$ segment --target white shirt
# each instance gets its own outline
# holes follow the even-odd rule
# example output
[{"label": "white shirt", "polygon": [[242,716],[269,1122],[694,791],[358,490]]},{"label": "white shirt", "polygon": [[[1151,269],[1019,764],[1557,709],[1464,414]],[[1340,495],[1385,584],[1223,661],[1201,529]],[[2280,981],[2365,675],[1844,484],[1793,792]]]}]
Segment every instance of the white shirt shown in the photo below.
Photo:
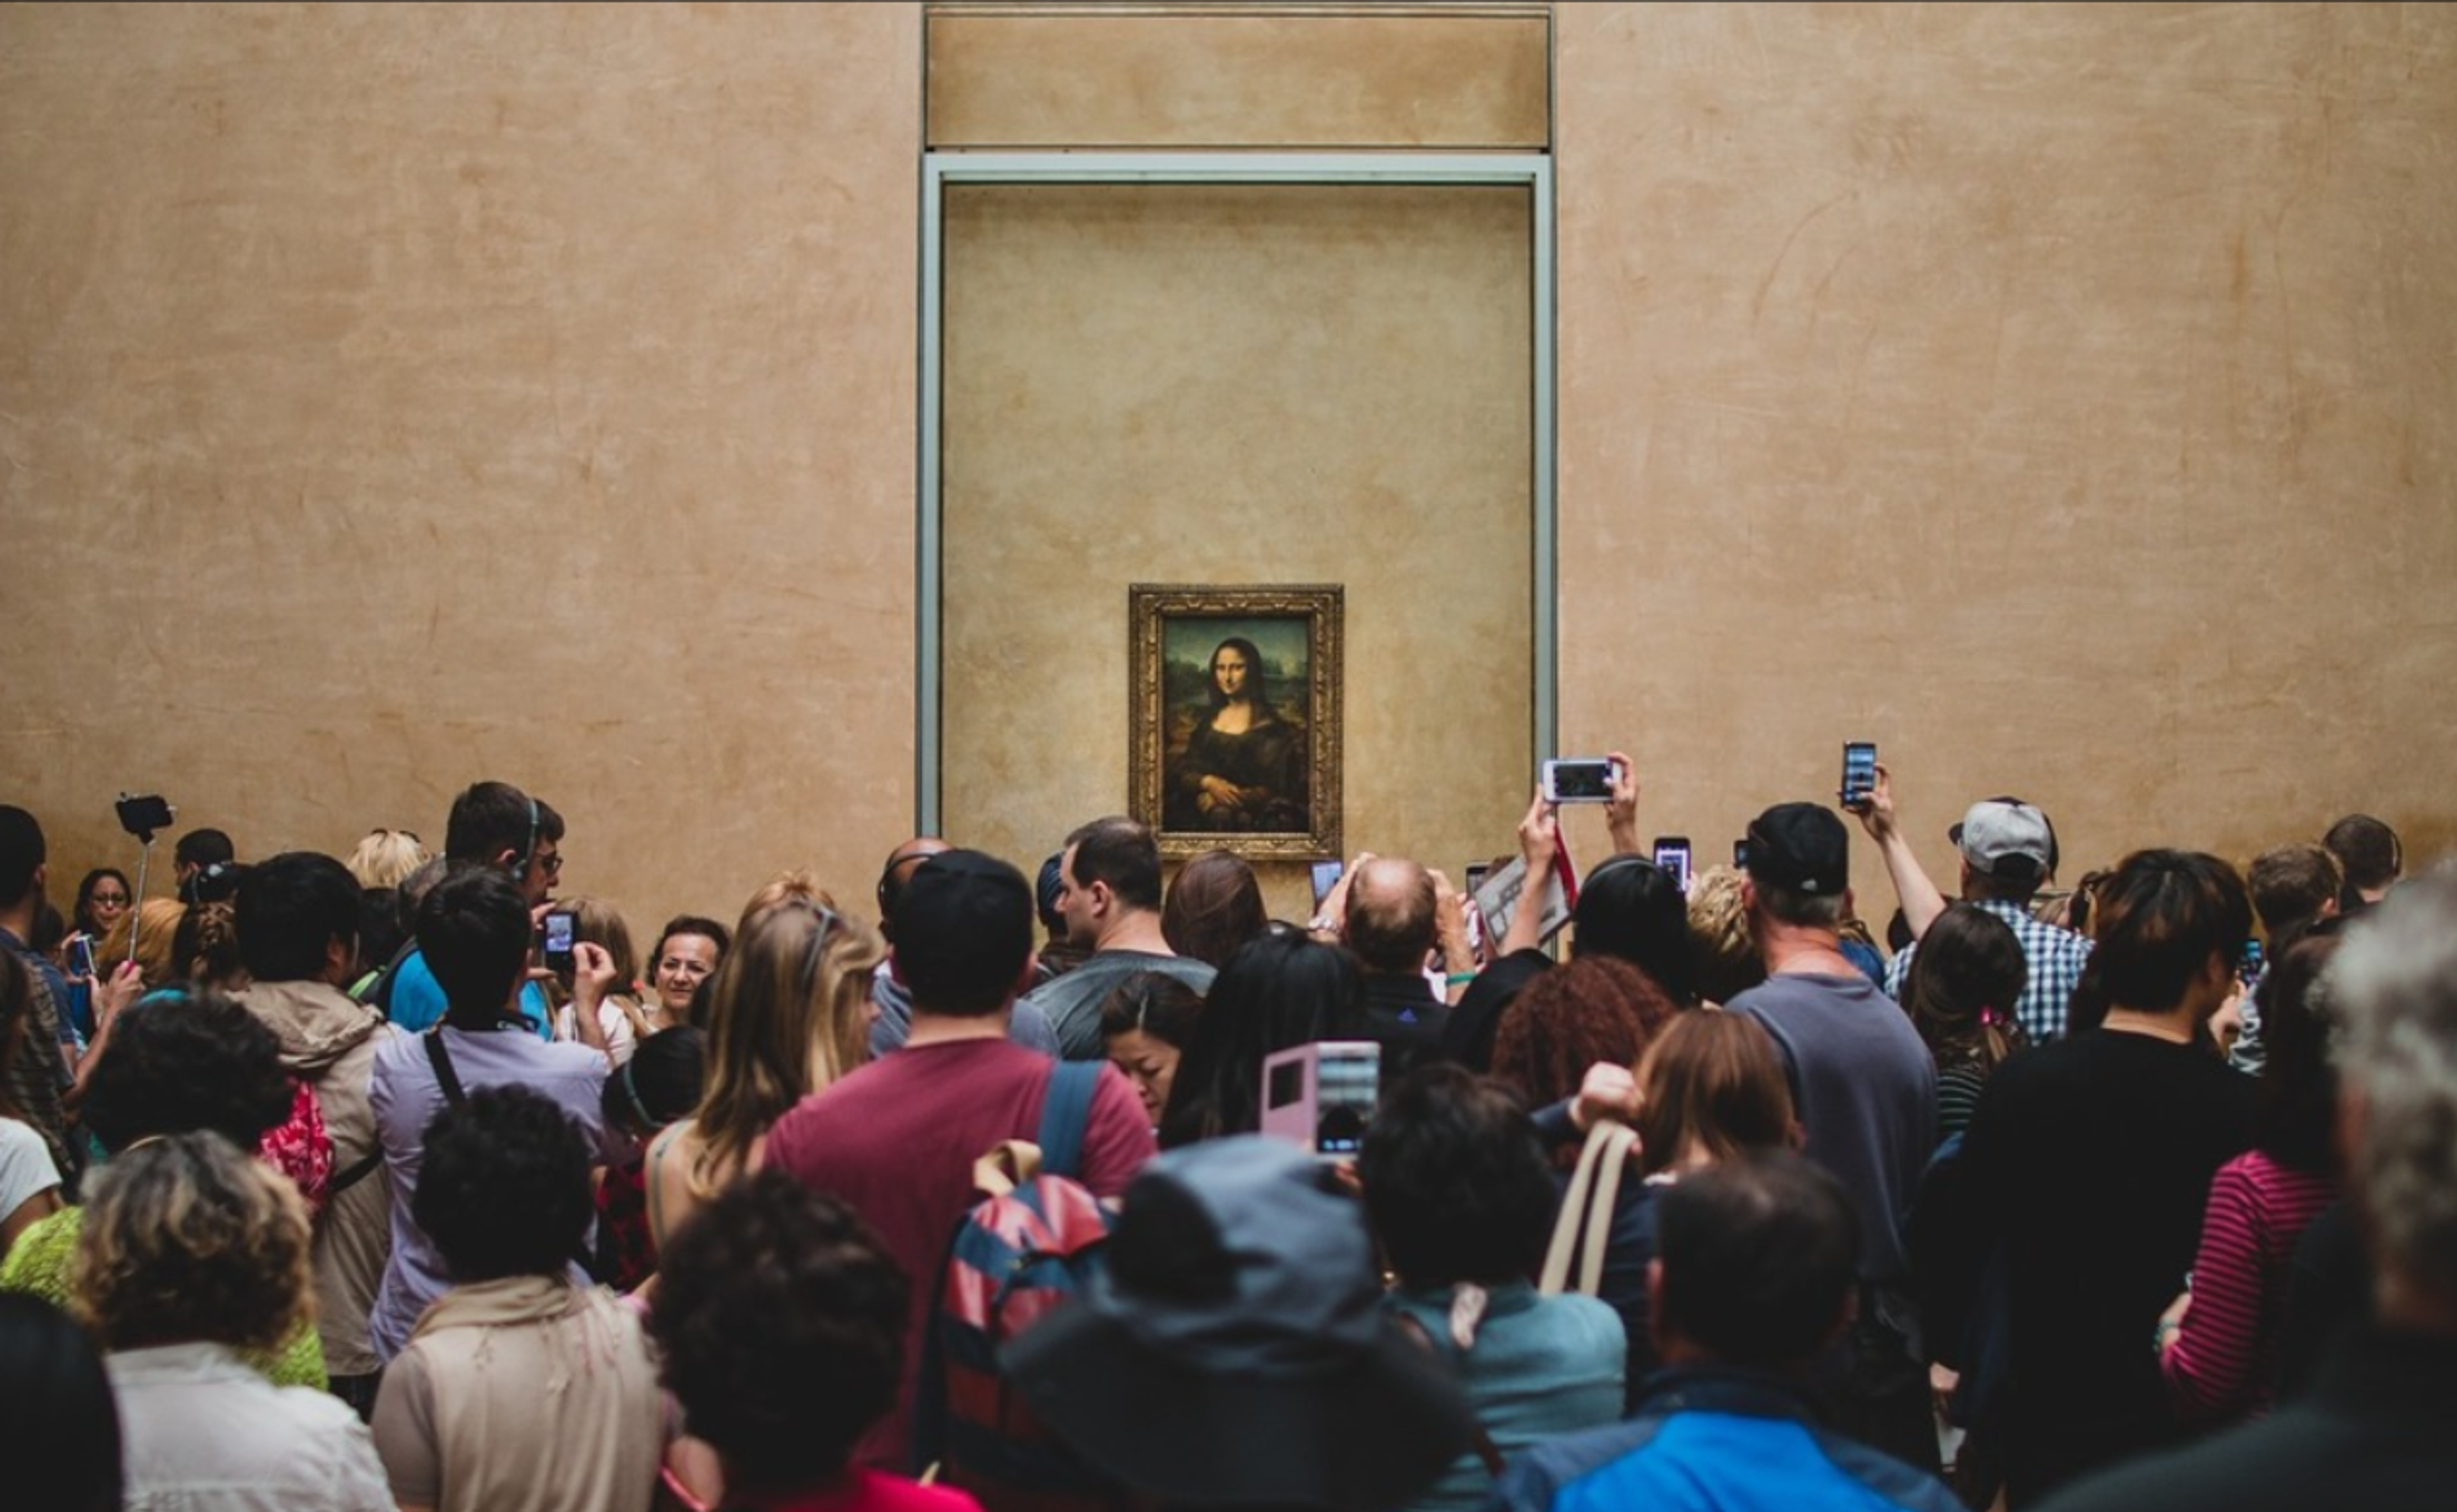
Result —
[{"label": "white shirt", "polygon": [[341,1399],[305,1387],[276,1387],[222,1344],[196,1342],[118,1352],[106,1358],[122,1427],[127,1512],[394,1512],[394,1503],[368,1430]]},{"label": "white shirt", "polygon": [[0,1117],[0,1219],[5,1219],[27,1201],[44,1191],[59,1187],[61,1179],[43,1136],[24,1122]]}]

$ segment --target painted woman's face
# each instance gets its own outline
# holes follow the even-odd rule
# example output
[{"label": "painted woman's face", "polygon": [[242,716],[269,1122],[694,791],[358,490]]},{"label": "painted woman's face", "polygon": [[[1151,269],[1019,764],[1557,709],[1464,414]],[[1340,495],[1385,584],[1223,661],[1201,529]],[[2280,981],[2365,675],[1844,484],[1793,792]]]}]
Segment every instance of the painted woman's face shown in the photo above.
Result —
[{"label": "painted woman's face", "polygon": [[1233,699],[1244,694],[1249,671],[1248,662],[1242,651],[1232,646],[1225,646],[1216,651],[1212,663],[1212,673],[1216,687],[1223,695]]}]

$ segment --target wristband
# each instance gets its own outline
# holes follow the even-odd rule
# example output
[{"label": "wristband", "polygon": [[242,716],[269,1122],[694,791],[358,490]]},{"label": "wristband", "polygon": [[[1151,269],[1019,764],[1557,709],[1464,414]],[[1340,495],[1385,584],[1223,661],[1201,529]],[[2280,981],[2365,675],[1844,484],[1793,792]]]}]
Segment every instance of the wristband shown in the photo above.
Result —
[{"label": "wristband", "polygon": [[1446,977],[1446,984],[1454,987],[1472,983],[1478,973],[1471,971],[1450,971]]}]

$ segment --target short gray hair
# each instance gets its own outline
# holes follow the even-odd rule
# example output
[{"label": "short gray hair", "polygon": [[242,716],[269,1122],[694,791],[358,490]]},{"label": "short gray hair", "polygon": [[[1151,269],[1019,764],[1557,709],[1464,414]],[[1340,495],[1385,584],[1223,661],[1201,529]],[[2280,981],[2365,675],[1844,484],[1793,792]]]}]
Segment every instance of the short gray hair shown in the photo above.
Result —
[{"label": "short gray hair", "polygon": [[1779,922],[1797,927],[1835,928],[1842,923],[1846,916],[1846,897],[1841,894],[1810,893],[1752,879],[1762,911]]},{"label": "short gray hair", "polygon": [[2373,1219],[2379,1259],[2441,1296],[2457,1297],[2457,865],[2447,864],[2404,884],[2351,927],[2324,980],[2341,1024],[2341,1077],[2365,1098],[2366,1119],[2351,1172]]}]

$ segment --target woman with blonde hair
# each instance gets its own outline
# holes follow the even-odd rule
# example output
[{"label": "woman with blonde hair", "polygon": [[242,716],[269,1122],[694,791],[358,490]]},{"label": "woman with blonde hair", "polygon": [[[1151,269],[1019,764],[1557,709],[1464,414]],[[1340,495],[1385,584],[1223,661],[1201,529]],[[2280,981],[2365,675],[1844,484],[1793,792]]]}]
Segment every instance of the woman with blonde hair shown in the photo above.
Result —
[{"label": "woman with blonde hair", "polygon": [[762,891],[775,900],[749,910],[712,984],[706,1089],[693,1118],[669,1127],[650,1147],[647,1174],[650,1235],[658,1248],[686,1216],[723,1187],[761,1166],[767,1133],[781,1115],[867,1060],[872,980],[886,956],[885,942],[873,927],[837,912],[817,890],[793,885],[790,879]]},{"label": "woman with blonde hair", "polygon": [[363,890],[397,889],[411,873],[433,859],[430,851],[415,833],[378,827],[361,839],[343,862]]},{"label": "woman with blonde hair", "polygon": [[133,957],[138,966],[144,987],[149,990],[180,984],[187,981],[184,965],[176,956],[176,936],[189,905],[173,899],[147,899],[121,914],[98,947],[97,970],[107,976],[115,963]]},{"label": "woman with blonde hair", "polygon": [[72,1281],[74,1306],[104,1346],[122,1429],[129,1506],[388,1512],[395,1506],[369,1434],[347,1404],[321,1390],[271,1384],[238,1352],[269,1350],[296,1332],[310,1314],[309,1220],[293,1185],[217,1133],[197,1130],[146,1141],[123,1152],[102,1174],[80,1233]]}]

